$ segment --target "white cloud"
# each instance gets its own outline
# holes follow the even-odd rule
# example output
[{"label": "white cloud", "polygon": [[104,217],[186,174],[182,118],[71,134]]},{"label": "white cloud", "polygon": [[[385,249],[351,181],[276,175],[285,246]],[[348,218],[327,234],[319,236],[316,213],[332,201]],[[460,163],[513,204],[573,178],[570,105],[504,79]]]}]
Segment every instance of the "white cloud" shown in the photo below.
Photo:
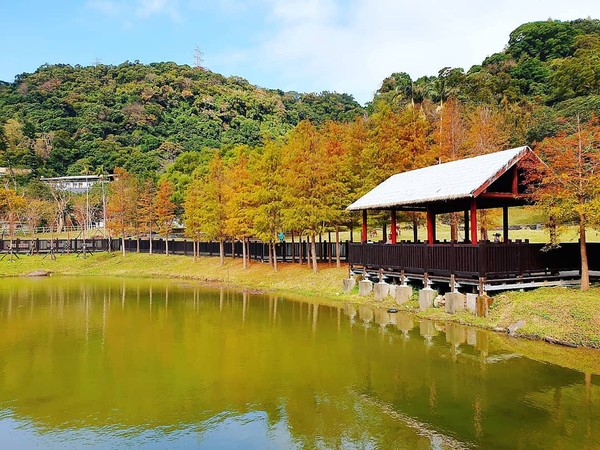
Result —
[{"label": "white cloud", "polygon": [[177,0],[137,0],[135,9],[138,16],[145,18],[156,15],[165,15],[175,22],[181,21],[182,17],[179,11],[179,5]]},{"label": "white cloud", "polygon": [[520,0],[508,0],[496,3],[461,0],[450,2],[427,0],[418,1],[394,0],[363,1],[355,0],[264,0],[262,7],[266,9],[270,30],[263,30],[264,36],[259,45],[247,51],[248,57],[243,59],[237,51],[237,60],[253,61],[265,73],[276,74],[279,81],[287,85],[271,87],[300,90],[333,90],[352,93],[361,102],[370,100],[384,78],[393,72],[406,71],[414,78],[424,75],[434,75],[444,66],[469,68],[491,54],[502,50],[511,31],[524,22],[551,18],[565,20],[599,14],[595,0],[581,1],[579,7],[569,6],[558,0],[534,0],[527,2]]},{"label": "white cloud", "polygon": [[154,16],[165,16],[174,22],[179,22],[183,19],[180,11],[178,0],[144,0],[122,1],[120,2],[108,0],[88,0],[85,5],[91,9],[109,16],[121,18],[124,24],[131,24],[132,18],[147,19]]}]

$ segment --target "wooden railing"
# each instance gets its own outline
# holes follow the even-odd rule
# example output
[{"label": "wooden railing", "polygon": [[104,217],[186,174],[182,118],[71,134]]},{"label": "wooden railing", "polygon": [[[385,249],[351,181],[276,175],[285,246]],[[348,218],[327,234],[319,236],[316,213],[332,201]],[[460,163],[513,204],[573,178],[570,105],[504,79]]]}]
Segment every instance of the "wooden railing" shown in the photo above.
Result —
[{"label": "wooden railing", "polygon": [[[94,252],[105,251],[121,251],[121,239],[103,239],[55,239],[28,239],[0,240],[0,253],[35,254],[47,254],[52,250],[56,253],[82,253],[85,244],[85,250]],[[302,242],[285,242],[276,244],[276,253],[278,261],[287,262],[307,262],[308,242]],[[323,241],[316,244],[316,254],[319,262],[336,262],[336,242]],[[251,241],[249,247],[249,258],[253,260],[267,261],[269,256],[268,244],[258,241]],[[168,240],[169,253],[193,256],[193,242],[188,240]],[[137,252],[139,248],[140,253],[150,253],[150,239],[125,239],[125,250],[129,252]],[[203,256],[219,256],[219,242],[199,242],[199,254]],[[224,246],[225,255],[229,257],[242,258],[242,244],[238,241],[225,241]],[[166,243],[164,239],[152,239],[152,253],[162,254],[166,252]],[[347,261],[348,241],[340,243],[340,260]]]},{"label": "wooden railing", "polygon": [[[348,251],[348,261],[351,266],[360,266],[369,269],[382,269],[395,272],[403,271],[408,274],[422,274],[435,275],[447,277],[453,274],[458,277],[469,278],[483,277],[488,278],[501,278],[545,273],[549,274],[569,270],[580,270],[580,251],[578,243],[566,243],[557,248],[548,250],[544,244],[536,244],[525,242],[495,243],[481,241],[476,245],[457,243],[437,243],[433,245],[405,242],[392,245],[384,244],[370,244],[350,243]],[[587,244],[590,270],[600,270],[600,243],[591,243]]]}]

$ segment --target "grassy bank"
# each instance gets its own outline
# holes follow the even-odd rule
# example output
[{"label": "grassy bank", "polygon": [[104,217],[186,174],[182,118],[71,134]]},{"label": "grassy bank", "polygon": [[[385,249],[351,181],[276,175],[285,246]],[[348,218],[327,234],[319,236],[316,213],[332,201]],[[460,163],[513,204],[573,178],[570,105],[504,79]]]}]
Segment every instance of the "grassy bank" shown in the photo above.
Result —
[{"label": "grassy bank", "polygon": [[[387,302],[374,302],[372,297],[359,297],[357,293],[343,294],[341,290],[342,281],[347,275],[347,268],[337,268],[327,265],[321,265],[318,273],[314,274],[306,265],[282,264],[276,273],[267,263],[251,263],[249,270],[243,270],[240,260],[227,259],[225,266],[219,266],[216,258],[204,257],[195,262],[191,257],[138,254],[131,253],[123,257],[118,253],[98,253],[85,259],[73,255],[61,255],[55,260],[38,256],[22,256],[14,262],[0,261],[0,276],[21,276],[37,270],[44,270],[61,275],[75,275],[195,279],[208,284],[250,289],[281,292],[289,295],[309,297],[318,301],[331,302],[345,301],[382,306],[396,306],[391,300]],[[517,336],[595,348],[600,348],[600,288],[594,288],[584,293],[574,289],[556,288],[546,288],[523,292],[511,292],[495,296],[488,318],[477,318],[466,312],[450,316],[438,308],[418,313],[418,317],[457,322],[488,329],[504,329],[520,320],[526,323],[515,332]],[[416,310],[416,302],[408,302],[401,309]]]},{"label": "grassy bank", "polygon": [[500,329],[505,330],[511,325],[524,320],[523,326],[516,331],[515,335],[526,338],[577,346],[600,348],[600,288],[593,288],[586,292],[582,292],[576,289],[556,287],[558,288],[541,288],[525,292],[512,291],[495,296],[487,318],[476,317],[467,312],[462,312],[455,315],[449,315],[438,309],[432,309],[418,314],[419,316],[440,320],[448,320],[455,321],[465,324],[490,329]]}]

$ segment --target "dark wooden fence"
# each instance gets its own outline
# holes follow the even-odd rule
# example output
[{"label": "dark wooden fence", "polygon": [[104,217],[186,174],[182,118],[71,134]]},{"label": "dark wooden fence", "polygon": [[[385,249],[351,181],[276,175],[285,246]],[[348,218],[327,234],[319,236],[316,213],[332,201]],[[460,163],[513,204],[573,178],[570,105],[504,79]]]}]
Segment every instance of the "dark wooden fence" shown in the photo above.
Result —
[{"label": "dark wooden fence", "polygon": [[[56,239],[52,241],[48,239],[14,239],[11,244],[11,240],[0,240],[0,252],[5,254],[11,251],[18,254],[47,254],[52,250],[56,253],[82,253],[84,249],[91,252],[108,251],[121,251],[121,239],[93,239]],[[308,242],[294,242],[276,243],[276,254],[279,262],[307,262]],[[323,241],[316,244],[316,254],[319,262],[336,262],[336,242]],[[251,260],[267,261],[269,257],[268,245],[259,241],[251,241],[249,245],[249,256]],[[168,240],[169,253],[193,256],[193,242],[185,240]],[[129,252],[135,252],[150,253],[150,241],[146,239],[125,239],[125,250]],[[199,242],[199,254],[203,256],[219,256],[219,242]],[[228,241],[224,243],[225,256],[237,258],[242,256],[242,244],[238,241],[234,242]],[[152,239],[152,253],[162,254],[166,252],[166,243],[164,239]],[[340,243],[340,259],[346,262],[348,251],[348,241]]]},{"label": "dark wooden fence", "polygon": [[[544,244],[537,244],[519,241],[506,243],[481,242],[477,245],[453,243],[437,243],[433,245],[418,243],[402,242],[395,245],[349,243],[348,261],[351,266],[358,266],[370,269],[381,269],[393,272],[403,271],[407,274],[424,274],[447,277],[453,274],[462,278],[473,278],[484,277],[488,279],[507,278],[539,274],[554,274],[560,271],[579,270],[580,266],[579,243],[566,243],[555,249],[547,249]],[[587,243],[590,270],[600,270],[600,243]]]}]

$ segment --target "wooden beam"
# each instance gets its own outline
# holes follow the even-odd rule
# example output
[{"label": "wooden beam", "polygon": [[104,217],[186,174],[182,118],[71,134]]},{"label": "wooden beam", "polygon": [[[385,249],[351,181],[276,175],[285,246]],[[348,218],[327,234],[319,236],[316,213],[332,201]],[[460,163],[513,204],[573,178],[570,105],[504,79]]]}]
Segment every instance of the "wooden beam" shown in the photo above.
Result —
[{"label": "wooden beam", "polygon": [[473,196],[476,197],[480,196],[484,192],[486,191],[488,187],[505,173],[513,167],[524,155],[518,155],[511,160],[505,167],[501,169],[485,182],[477,189],[473,192]]},{"label": "wooden beam", "polygon": [[397,243],[397,223],[396,212],[395,210],[391,210],[391,224],[390,229],[391,237],[391,241],[392,245]]},{"label": "wooden beam", "polygon": [[518,194],[518,173],[517,166],[516,164],[513,168],[512,188],[512,193],[516,195]]},{"label": "wooden beam", "polygon": [[470,216],[470,221],[471,243],[474,245],[478,245],[477,220],[477,205],[476,200],[474,197],[471,201]]},{"label": "wooden beam", "polygon": [[497,199],[526,199],[527,195],[523,194],[519,194],[499,192],[485,192],[480,195],[479,198],[486,199],[486,198]]},{"label": "wooden beam", "polygon": [[362,221],[361,238],[361,242],[366,244],[367,240],[367,210],[363,210],[362,213]]},{"label": "wooden beam", "polygon": [[464,238],[465,242],[469,242],[470,238],[469,218],[469,211],[465,209],[464,214]]}]

